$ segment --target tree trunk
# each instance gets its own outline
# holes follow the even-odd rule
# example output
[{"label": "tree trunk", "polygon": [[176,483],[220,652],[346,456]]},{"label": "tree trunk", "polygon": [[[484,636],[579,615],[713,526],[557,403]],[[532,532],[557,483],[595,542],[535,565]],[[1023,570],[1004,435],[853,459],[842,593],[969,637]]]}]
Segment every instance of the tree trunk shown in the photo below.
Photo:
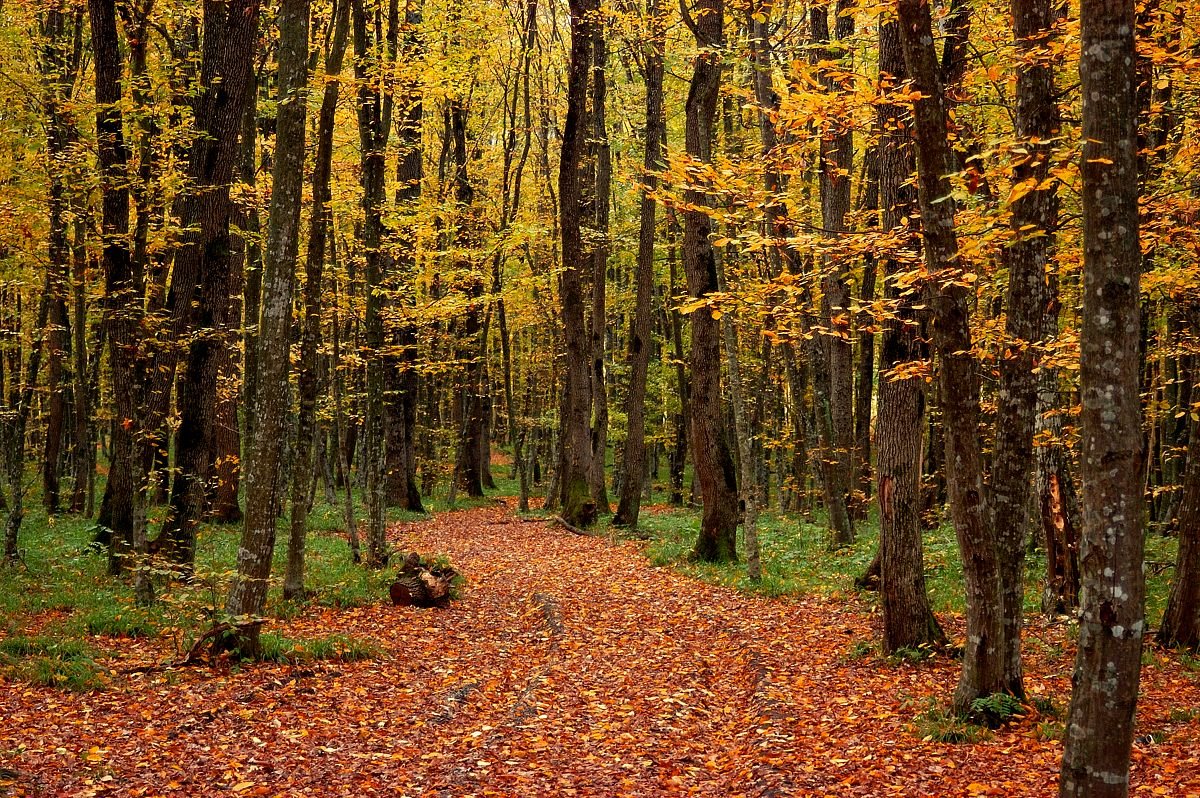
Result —
[{"label": "tree trunk", "polygon": [[[190,330],[185,371],[178,383],[176,401],[181,421],[176,437],[176,475],[171,487],[170,507],[160,535],[163,551],[170,561],[189,569],[195,554],[195,532],[208,507],[216,416],[215,387],[220,350],[229,345],[228,319],[230,275],[230,186],[237,154],[237,145],[257,41],[258,0],[204,0],[204,32],[198,96],[194,100],[195,137],[188,158],[189,190],[178,203],[181,239],[176,253],[167,305],[169,315],[168,346],[178,345]],[[149,401],[156,404],[148,429],[156,429],[169,390],[176,358],[164,352],[165,362],[156,368]]]},{"label": "tree trunk", "polygon": [[[247,503],[246,522],[238,551],[236,576],[227,605],[227,613],[237,617],[259,616],[265,603],[275,542],[277,510],[284,482],[280,477],[286,443],[286,421],[290,409],[288,399],[289,358],[294,272],[297,260],[303,196],[308,75],[307,71],[309,0],[282,0],[279,8],[278,105],[275,158],[264,258],[262,309],[259,318],[259,378],[254,398],[256,425],[249,453],[246,481]],[[241,656],[260,656],[259,622],[239,627],[235,648]]]},{"label": "tree trunk", "polygon": [[[834,548],[850,545],[855,541],[853,518],[850,512],[855,484],[853,409],[853,352],[850,340],[850,312],[851,298],[847,283],[847,265],[838,258],[823,255],[823,267],[821,315],[822,334],[813,339],[820,345],[812,348],[814,357],[821,360],[815,377],[821,382],[814,394],[818,398],[822,447],[822,472],[830,532],[830,546]],[[850,209],[850,174],[853,167],[853,141],[851,129],[831,117],[827,123],[833,129],[823,132],[820,143],[819,188],[823,228],[827,236],[834,237],[846,231],[845,218]],[[836,61],[837,53],[829,47],[828,8],[814,4],[810,10],[815,62]],[[853,35],[853,17],[848,0],[838,0],[835,30],[839,44]],[[821,82],[826,92],[833,94],[842,91],[836,79],[821,69]]]},{"label": "tree trunk", "polygon": [[948,174],[954,170],[948,139],[947,117],[931,27],[930,6],[920,0],[899,0],[898,13],[905,64],[920,99],[914,102],[918,190],[926,266],[932,276],[933,340],[940,361],[939,378],[951,512],[964,566],[967,632],[962,671],[952,704],[958,713],[970,713],[974,700],[1005,690],[1003,624],[997,554],[984,488],[979,422],[980,414],[979,383],[970,330],[971,293],[960,262]]},{"label": "tree trunk", "polygon": [[612,166],[606,119],[608,47],[604,22],[594,25],[592,53],[593,67],[591,123],[593,132],[590,141],[594,172],[594,215],[591,233],[592,240],[591,377],[593,413],[592,428],[592,461],[590,488],[598,512],[608,514],[610,510],[605,471],[607,457],[609,412],[605,355],[607,328],[606,296],[608,261],[610,251],[609,230]]},{"label": "tree trunk", "polygon": [[664,39],[659,0],[647,0],[647,19],[650,26],[649,37],[644,46],[643,76],[646,94],[645,103],[644,172],[640,203],[639,232],[635,282],[636,286],[634,317],[629,336],[628,359],[630,373],[626,407],[628,421],[622,459],[624,474],[617,511],[612,522],[616,526],[637,528],[643,486],[647,479],[645,428],[646,410],[646,385],[652,340],[651,325],[654,273],[654,253],[656,210],[654,195],[658,185],[657,173],[663,162],[662,142],[665,122],[663,111]]},{"label": "tree trunk", "polygon": [[585,125],[588,78],[592,64],[591,49],[594,36],[596,5],[592,0],[571,0],[571,44],[567,91],[567,110],[563,128],[558,182],[561,224],[561,253],[563,270],[560,277],[560,295],[565,353],[560,416],[560,437],[557,476],[562,517],[573,526],[586,527],[595,523],[598,508],[591,494],[592,446],[590,431],[589,338],[584,322],[583,273],[588,264],[581,238],[581,196],[579,172],[586,132]]},{"label": "tree trunk", "polygon": [[1143,447],[1139,390],[1140,277],[1143,264],[1139,238],[1134,10],[1131,0],[1083,0],[1081,11],[1082,178],[1084,274],[1081,344],[1081,451],[1083,492],[1082,587],[1078,646],[1060,782],[1060,795],[1095,798],[1126,795],[1144,629]]},{"label": "tree trunk", "polygon": [[1044,337],[1047,300],[1045,294],[1046,271],[1057,229],[1057,189],[1053,180],[1047,181],[1053,148],[1060,129],[1053,64],[1038,60],[1059,17],[1051,0],[1012,0],[1013,32],[1018,51],[1029,61],[1019,72],[1016,89],[1016,122],[1018,142],[1026,151],[1013,166],[1013,183],[1031,189],[1011,203],[1011,226],[1015,240],[1003,251],[1009,277],[1006,295],[1005,355],[1000,362],[990,502],[1000,564],[1002,612],[1005,626],[1004,661],[1006,690],[1019,697],[1024,695],[1021,655],[1021,634],[1024,605],[1024,566],[1029,498],[1034,467],[1033,437],[1036,419],[1038,376],[1035,372],[1036,347]]},{"label": "tree trunk", "polygon": [[[920,487],[925,421],[925,397],[920,378],[892,373],[896,369],[928,358],[927,333],[922,327],[915,307],[919,298],[895,279],[909,268],[897,254],[884,260],[886,298],[894,305],[882,331],[876,431],[877,472],[880,519],[879,585],[883,609],[883,644],[886,651],[940,644],[946,638],[929,605],[924,576]],[[908,114],[887,97],[907,79],[897,22],[882,25],[879,34],[879,64],[881,92],[886,100],[877,105],[879,193],[882,229],[902,234],[914,210],[914,193],[909,181],[914,165]]]},{"label": "tree trunk", "polygon": [[304,596],[305,552],[308,515],[308,495],[313,474],[312,457],[316,433],[315,414],[318,391],[319,347],[321,335],[321,315],[327,237],[332,227],[330,186],[335,115],[340,86],[339,80],[348,40],[349,2],[341,0],[336,7],[330,44],[325,57],[324,69],[326,78],[318,114],[312,183],[313,199],[309,219],[309,238],[305,264],[304,309],[297,383],[298,405],[295,452],[292,474],[288,554],[283,590],[285,600],[299,599]]},{"label": "tree trunk", "polygon": [[1183,494],[1179,512],[1179,543],[1173,580],[1167,606],[1158,633],[1158,643],[1170,647],[1183,647],[1195,651],[1200,649],[1200,429],[1194,424],[1190,435],[1182,488]]},{"label": "tree trunk", "polygon": [[[709,563],[737,560],[735,542],[738,494],[734,463],[729,447],[721,402],[721,324],[708,307],[702,307],[691,314],[692,325],[690,414],[693,463],[703,502],[701,525],[693,556]],[[724,0],[698,0],[694,6],[695,18],[687,18],[701,51],[695,58],[685,109],[685,145],[688,158],[701,164],[711,163],[715,115],[721,83],[721,53],[725,44],[723,26]],[[691,184],[685,189],[684,234],[682,253],[690,298],[703,300],[718,290],[717,264],[711,242],[712,218],[701,209],[710,202],[702,186]]]}]

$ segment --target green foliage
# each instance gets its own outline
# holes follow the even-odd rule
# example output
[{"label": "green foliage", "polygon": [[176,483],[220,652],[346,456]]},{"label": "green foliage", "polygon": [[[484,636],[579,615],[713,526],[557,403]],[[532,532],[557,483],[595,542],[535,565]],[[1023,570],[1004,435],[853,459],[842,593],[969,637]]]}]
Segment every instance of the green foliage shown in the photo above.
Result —
[{"label": "green foliage", "polygon": [[891,664],[895,665],[902,664],[918,664],[927,661],[934,656],[935,652],[932,648],[925,646],[919,647],[902,647],[891,653],[887,656],[887,661]]},{"label": "green foliage", "polygon": [[976,699],[972,702],[969,719],[992,728],[996,728],[1008,722],[1025,714],[1025,708],[1017,698],[1007,693],[995,693]]},{"label": "green foliage", "polygon": [[932,698],[927,701],[927,708],[914,717],[914,732],[922,741],[955,744],[974,743],[986,739],[989,734],[987,729],[964,718],[941,708]]}]

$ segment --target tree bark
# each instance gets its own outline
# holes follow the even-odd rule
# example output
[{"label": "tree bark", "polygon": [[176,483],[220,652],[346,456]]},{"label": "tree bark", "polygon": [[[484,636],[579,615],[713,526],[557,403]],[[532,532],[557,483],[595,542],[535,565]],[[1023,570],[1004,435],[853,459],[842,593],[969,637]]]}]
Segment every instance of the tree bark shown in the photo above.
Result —
[{"label": "tree bark", "polygon": [[[309,0],[282,0],[279,8],[278,105],[274,168],[264,258],[262,310],[259,319],[259,378],[254,398],[256,422],[246,473],[247,513],[237,559],[237,574],[226,606],[229,615],[252,618],[260,614],[265,603],[275,542],[277,510],[285,483],[279,477],[286,445],[286,421],[290,409],[288,398],[289,358],[294,272],[297,260],[303,196],[308,72]],[[235,647],[240,655],[255,658],[260,655],[259,622],[238,627]]]},{"label": "tree bark", "polygon": [[321,316],[327,239],[332,225],[330,184],[331,178],[334,124],[342,69],[348,38],[350,0],[338,0],[332,22],[332,36],[325,58],[324,71],[326,79],[318,114],[312,185],[313,197],[309,220],[309,237],[305,265],[304,307],[300,358],[297,379],[298,409],[296,421],[296,440],[291,489],[288,553],[283,589],[284,599],[299,599],[304,596],[305,552],[308,522],[308,495],[313,474],[312,457],[316,432],[315,413],[318,394],[319,347],[321,335]]},{"label": "tree bark", "polygon": [[[884,259],[886,298],[894,304],[882,330],[876,432],[877,471],[880,520],[879,584],[883,610],[883,644],[886,652],[939,644],[946,638],[929,605],[924,574],[920,485],[925,423],[925,394],[919,377],[898,375],[893,370],[928,358],[927,335],[916,308],[920,295],[896,283],[896,277],[911,267],[901,258],[915,254],[915,239],[910,246]],[[915,167],[908,114],[886,96],[907,80],[898,23],[881,24],[879,35],[879,64],[881,91],[885,99],[877,105],[879,193],[882,230],[903,233],[914,212],[915,198],[909,179]]]},{"label": "tree bark", "polygon": [[653,195],[658,186],[658,173],[663,164],[662,142],[665,123],[663,108],[664,46],[663,22],[658,0],[648,0],[646,13],[649,26],[642,65],[645,96],[644,174],[640,201],[639,234],[635,279],[635,304],[627,355],[630,373],[626,407],[627,426],[622,458],[624,473],[617,510],[612,524],[636,529],[639,518],[642,489],[647,478],[645,430],[646,410],[646,386],[652,339],[651,324],[653,291],[656,203]]},{"label": "tree bark", "polygon": [[1019,71],[1016,89],[1016,131],[1019,144],[1026,152],[1013,167],[1013,184],[1028,191],[1010,203],[1013,241],[1003,252],[1009,276],[1006,297],[1005,351],[1000,363],[990,501],[1000,565],[1002,612],[1005,626],[1004,659],[1006,691],[1023,697],[1021,638],[1024,604],[1024,576],[1028,507],[1035,463],[1033,446],[1037,401],[1036,348],[1044,337],[1047,300],[1045,288],[1046,272],[1057,230],[1058,193],[1054,181],[1048,181],[1051,153],[1060,128],[1053,64],[1044,62],[1044,52],[1058,15],[1050,0],[1012,0],[1013,32],[1018,52],[1030,61]]},{"label": "tree bark", "polygon": [[1183,493],[1179,511],[1179,540],[1175,570],[1167,605],[1157,637],[1159,643],[1165,646],[1200,650],[1200,431],[1194,423],[1189,439],[1182,489]]},{"label": "tree bark", "polygon": [[[690,404],[693,463],[703,502],[701,525],[693,556],[706,562],[736,561],[737,482],[721,405],[721,325],[708,307],[702,307],[691,314],[692,327]],[[721,53],[724,48],[724,0],[697,0],[693,16],[686,17],[701,51],[696,55],[685,108],[685,149],[690,160],[700,165],[711,164],[715,114],[720,91],[721,73]],[[712,220],[703,209],[711,203],[702,186],[693,184],[685,188],[683,259],[690,298],[703,300],[718,290],[717,264],[711,242]]]},{"label": "tree bark", "polygon": [[1083,0],[1081,11],[1082,179],[1084,274],[1081,344],[1081,469],[1083,485],[1082,586],[1078,645],[1060,781],[1061,796],[1100,798],[1126,795],[1144,630],[1144,499],[1142,479],[1144,463],[1139,390],[1140,277],[1143,263],[1139,237],[1134,4],[1129,0]]},{"label": "tree bark", "polygon": [[557,479],[562,517],[573,526],[586,527],[595,523],[598,508],[591,494],[592,446],[590,431],[589,338],[584,322],[583,273],[588,262],[581,240],[581,197],[579,173],[586,133],[584,129],[592,46],[597,6],[592,0],[571,0],[571,43],[567,91],[567,109],[563,129],[558,181],[561,225],[561,253],[563,270],[560,279],[560,301],[562,310],[564,355],[560,418],[560,436]]},{"label": "tree bark", "polygon": [[918,191],[926,265],[932,277],[933,343],[939,357],[939,381],[951,513],[965,570],[967,638],[963,653],[963,667],[953,700],[953,709],[962,714],[970,713],[974,700],[1005,690],[1003,625],[997,552],[983,482],[982,451],[978,433],[980,413],[979,383],[970,329],[971,284],[960,261],[948,173],[955,171],[948,139],[948,123],[931,26],[930,6],[921,0],[899,0],[898,13],[905,64],[920,99],[914,102]]}]

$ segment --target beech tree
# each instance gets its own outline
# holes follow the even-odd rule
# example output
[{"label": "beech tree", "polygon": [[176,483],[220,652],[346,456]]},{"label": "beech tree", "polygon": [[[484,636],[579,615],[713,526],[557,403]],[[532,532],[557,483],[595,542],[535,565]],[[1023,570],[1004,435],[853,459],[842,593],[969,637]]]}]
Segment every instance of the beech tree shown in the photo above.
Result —
[{"label": "beech tree", "polygon": [[1144,633],[1143,445],[1139,391],[1139,289],[1143,263],[1139,232],[1134,4],[1125,0],[1083,0],[1080,75],[1083,102],[1081,175],[1082,179],[1084,271],[1081,352],[1081,462],[1082,492],[1081,589],[1078,644],[1060,782],[1061,796],[1126,796],[1129,791],[1129,762]]}]

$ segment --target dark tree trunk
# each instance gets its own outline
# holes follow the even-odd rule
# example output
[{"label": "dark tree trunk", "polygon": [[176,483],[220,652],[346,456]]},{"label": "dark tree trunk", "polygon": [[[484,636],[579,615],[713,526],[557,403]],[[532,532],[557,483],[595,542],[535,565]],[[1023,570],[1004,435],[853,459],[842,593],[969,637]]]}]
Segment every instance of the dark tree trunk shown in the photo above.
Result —
[{"label": "dark tree trunk", "polygon": [[628,358],[630,373],[626,410],[628,421],[622,459],[624,474],[617,511],[613,519],[613,525],[636,528],[639,518],[642,488],[647,479],[645,428],[646,410],[646,386],[651,345],[651,325],[653,290],[656,205],[653,195],[658,185],[657,173],[663,163],[662,141],[665,123],[663,108],[664,43],[663,26],[658,0],[648,0],[647,17],[650,29],[644,52],[643,75],[646,94],[645,101],[644,173],[640,204],[639,233],[635,282],[636,288],[634,316],[629,335]]},{"label": "dark tree trunk", "polygon": [[[128,153],[124,139],[121,99],[122,64],[117,31],[115,0],[89,0],[94,60],[98,158],[101,171],[103,263],[105,279],[104,321],[109,348],[109,368],[115,407],[111,461],[118,466],[110,470],[109,479],[117,509],[127,513],[123,517],[114,513],[110,544],[110,572],[119,571],[127,554],[132,554],[140,567],[148,551],[144,506],[145,475],[142,469],[143,455],[137,442],[140,436],[145,382],[139,350],[142,318],[142,291],[135,273],[127,240],[129,225]],[[148,604],[154,597],[149,575],[143,567],[134,568],[137,601]]]},{"label": "dark tree trunk", "polygon": [[607,328],[606,289],[610,247],[609,230],[612,166],[606,119],[608,47],[604,22],[594,25],[592,53],[593,66],[591,122],[592,134],[589,143],[592,156],[594,197],[591,235],[592,239],[591,376],[593,414],[592,427],[592,464],[590,480],[591,495],[599,513],[608,514],[610,510],[605,471],[607,457],[609,416],[605,347]]},{"label": "dark tree trunk", "polygon": [[959,260],[954,203],[947,199],[951,192],[947,175],[955,169],[948,139],[947,117],[932,31],[929,5],[918,0],[900,0],[898,11],[905,65],[920,97],[914,104],[918,190],[926,266],[932,275],[933,343],[939,357],[939,383],[951,512],[964,566],[967,632],[961,676],[952,701],[955,710],[966,715],[976,699],[1006,690],[1003,655],[1004,629],[1000,601],[999,565],[983,483],[982,449],[979,434],[980,405],[979,382],[972,346],[970,323],[971,292],[962,278],[965,269]]},{"label": "dark tree trunk", "polygon": [[[194,332],[187,345],[185,370],[176,389],[180,423],[176,436],[175,477],[172,483],[169,512],[160,535],[160,548],[169,560],[188,569],[194,560],[196,527],[208,508],[216,415],[215,391],[220,351],[229,345],[228,319],[230,276],[230,186],[237,154],[237,145],[258,37],[258,0],[204,0],[204,32],[198,93],[193,106],[197,134],[188,156],[188,175],[191,188],[178,204],[181,239],[175,258],[167,304],[170,321],[168,346],[184,340],[184,332]],[[168,355],[164,364],[155,369],[153,389],[148,401],[158,404],[155,417],[169,391],[174,358]],[[156,418],[151,419],[151,430],[158,426]]]},{"label": "dark tree trunk", "polygon": [[[737,560],[735,533],[738,520],[738,498],[736,476],[721,405],[721,323],[706,306],[691,314],[692,327],[690,412],[691,416],[691,445],[696,476],[703,502],[703,513],[694,555],[697,559],[714,562]],[[689,24],[702,51],[695,57],[686,105],[685,144],[688,157],[701,163],[711,163],[715,113],[720,92],[721,74],[720,52],[725,43],[723,27],[724,0],[697,0]],[[693,300],[705,298],[718,290],[717,264],[711,242],[712,218],[701,209],[710,202],[702,186],[690,185],[684,190],[684,200],[691,209],[683,212],[684,234],[682,253],[689,293]]]},{"label": "dark tree trunk", "polygon": [[[279,7],[278,104],[275,158],[264,257],[262,309],[259,318],[259,376],[256,394],[251,399],[255,406],[256,424],[249,451],[246,479],[247,513],[237,559],[237,573],[227,604],[227,613],[237,617],[252,617],[261,614],[266,598],[276,534],[277,510],[285,484],[280,477],[287,440],[289,359],[294,273],[298,251],[303,196],[308,72],[308,0],[282,0]],[[239,627],[235,648],[241,656],[256,657],[260,655],[259,622]]]},{"label": "dark tree trunk", "polygon": [[[1071,452],[1064,438],[1065,428],[1063,417],[1067,411],[1067,402],[1060,398],[1060,376],[1057,368],[1044,366],[1039,377],[1038,416],[1035,437],[1044,439],[1037,451],[1037,479],[1038,513],[1047,562],[1047,580],[1043,591],[1042,608],[1046,614],[1065,614],[1073,612],[1078,605],[1080,584],[1079,579],[1078,546],[1080,521],[1075,481],[1071,471]],[[1047,301],[1045,328],[1047,340],[1057,333],[1059,305],[1057,275],[1049,274],[1046,285]]]},{"label": "dark tree trunk", "polygon": [[[920,485],[925,423],[925,395],[920,379],[891,373],[894,369],[928,358],[927,335],[918,318],[918,297],[895,279],[909,267],[896,255],[885,260],[886,298],[893,303],[892,316],[885,321],[881,339],[880,376],[876,430],[878,496],[880,511],[880,551],[878,559],[878,576],[883,609],[883,645],[887,652],[942,643],[946,639],[929,605],[924,576]],[[908,115],[886,96],[904,83],[906,76],[898,23],[882,24],[879,35],[879,63],[881,90],[887,100],[877,105],[879,193],[883,231],[902,231],[913,215],[915,199],[909,179],[915,167]]]},{"label": "dark tree trunk", "polygon": [[1182,487],[1183,493],[1179,513],[1179,541],[1175,571],[1167,606],[1158,633],[1158,642],[1165,646],[1200,650],[1200,429],[1193,425],[1189,441]]},{"label": "dark tree trunk", "polygon": [[591,70],[596,6],[592,0],[571,0],[571,44],[567,91],[567,109],[563,129],[558,182],[561,224],[561,253],[563,270],[560,279],[560,299],[562,311],[564,352],[558,467],[558,497],[563,518],[574,526],[588,527],[596,520],[597,506],[591,494],[592,446],[590,431],[590,403],[589,364],[591,360],[588,331],[585,326],[583,276],[589,264],[581,239],[581,195],[579,171],[587,132],[585,126],[589,74]]},{"label": "dark tree trunk", "polygon": [[364,331],[366,347],[366,410],[364,420],[364,453],[361,460],[366,479],[365,494],[368,518],[366,563],[373,568],[385,567],[387,556],[385,520],[386,464],[385,360],[383,315],[385,302],[384,290],[389,255],[384,248],[385,229],[383,215],[385,209],[386,151],[391,124],[392,94],[383,91],[381,70],[384,47],[389,61],[394,60],[399,21],[397,0],[390,0],[385,13],[369,13],[364,0],[354,0],[352,7],[355,63],[355,77],[358,82],[357,113],[360,144],[363,221],[361,228],[361,242],[365,258],[366,301]]}]

